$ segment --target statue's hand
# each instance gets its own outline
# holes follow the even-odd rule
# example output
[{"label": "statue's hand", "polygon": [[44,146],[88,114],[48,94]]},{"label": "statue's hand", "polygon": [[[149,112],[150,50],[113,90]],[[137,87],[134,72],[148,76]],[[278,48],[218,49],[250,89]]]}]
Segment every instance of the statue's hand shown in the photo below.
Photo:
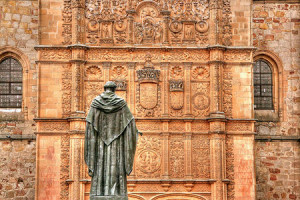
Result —
[{"label": "statue's hand", "polygon": [[89,176],[92,177],[93,175],[93,171],[89,169],[88,172]]}]

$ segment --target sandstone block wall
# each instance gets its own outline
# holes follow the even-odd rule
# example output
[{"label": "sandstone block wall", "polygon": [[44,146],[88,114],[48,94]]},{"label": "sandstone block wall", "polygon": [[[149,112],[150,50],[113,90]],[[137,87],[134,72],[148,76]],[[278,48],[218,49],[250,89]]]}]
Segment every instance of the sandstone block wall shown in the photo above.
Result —
[{"label": "sandstone block wall", "polygon": [[[256,186],[257,199],[296,199],[300,197],[299,178],[300,174],[299,145],[300,123],[299,117],[300,113],[300,44],[299,30],[300,24],[299,3],[272,3],[254,2],[253,6],[252,21],[252,39],[253,45],[257,47],[259,52],[261,50],[270,52],[282,62],[278,67],[282,68],[282,73],[278,75],[283,77],[282,89],[279,90],[282,100],[279,110],[281,114],[279,121],[275,120],[261,121],[256,124],[257,137],[255,150],[256,162],[255,160],[257,188]],[[269,140],[261,140],[264,138]]]},{"label": "sandstone block wall", "polygon": [[34,199],[35,177],[35,137],[33,133],[35,130],[35,124],[32,118],[36,117],[37,94],[37,73],[35,61],[36,59],[36,52],[33,47],[38,44],[38,0],[27,1],[4,0],[0,2],[0,60],[10,55],[19,60],[23,68],[23,106],[22,111],[14,112],[10,112],[6,109],[0,109],[0,189],[0,200],[12,199],[17,200],[30,199]]}]

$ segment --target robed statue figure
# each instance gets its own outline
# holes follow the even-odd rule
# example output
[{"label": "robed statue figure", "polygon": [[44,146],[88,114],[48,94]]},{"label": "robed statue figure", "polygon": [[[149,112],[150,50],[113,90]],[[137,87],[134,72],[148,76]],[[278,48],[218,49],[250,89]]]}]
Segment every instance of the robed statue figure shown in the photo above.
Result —
[{"label": "robed statue figure", "polygon": [[85,144],[84,149],[84,158],[88,168],[88,173],[91,178],[90,200],[95,200],[128,200],[127,189],[127,176],[132,172],[134,158],[138,136],[138,132],[133,115],[130,111],[125,100],[115,94],[116,84],[109,80],[104,87],[105,91],[93,100],[88,114],[86,120]]}]

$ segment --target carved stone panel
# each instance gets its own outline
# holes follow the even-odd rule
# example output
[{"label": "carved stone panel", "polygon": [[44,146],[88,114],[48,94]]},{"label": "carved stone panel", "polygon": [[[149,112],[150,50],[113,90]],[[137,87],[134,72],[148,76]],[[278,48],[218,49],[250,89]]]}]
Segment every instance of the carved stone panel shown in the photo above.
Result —
[{"label": "carved stone panel", "polygon": [[209,87],[209,82],[204,82],[202,83],[192,83],[192,96],[191,100],[192,104],[192,111],[194,116],[204,117],[208,115],[209,111],[210,102]]},{"label": "carved stone panel", "polygon": [[162,150],[160,139],[161,138],[157,135],[148,135],[146,134],[139,138],[139,139],[136,156],[136,171],[135,175],[139,177],[140,178],[160,178],[161,174],[160,170],[161,170],[162,159],[161,148]]},{"label": "carved stone panel", "polygon": [[210,177],[210,161],[209,163],[210,157],[210,141],[207,135],[193,135],[192,138],[192,172],[193,178],[198,179],[209,179]]},{"label": "carved stone panel", "polygon": [[183,135],[175,134],[177,135],[171,135],[170,138],[170,160],[169,158],[170,166],[170,177],[173,178],[182,178],[185,176],[184,165],[184,159],[185,161],[184,154],[184,139]]}]

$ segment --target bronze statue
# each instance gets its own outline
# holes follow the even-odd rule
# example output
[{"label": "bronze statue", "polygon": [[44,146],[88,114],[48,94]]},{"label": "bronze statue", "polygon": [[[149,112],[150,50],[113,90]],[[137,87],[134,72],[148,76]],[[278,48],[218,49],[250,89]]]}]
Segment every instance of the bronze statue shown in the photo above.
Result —
[{"label": "bronze statue", "polygon": [[90,200],[128,200],[127,189],[127,176],[132,172],[135,151],[139,132],[136,127],[135,120],[129,109],[125,100],[115,94],[116,84],[109,80],[104,87],[105,91],[93,100],[86,120],[87,122],[85,136],[84,158],[86,163],[88,166],[88,172],[92,179],[91,181]]}]

